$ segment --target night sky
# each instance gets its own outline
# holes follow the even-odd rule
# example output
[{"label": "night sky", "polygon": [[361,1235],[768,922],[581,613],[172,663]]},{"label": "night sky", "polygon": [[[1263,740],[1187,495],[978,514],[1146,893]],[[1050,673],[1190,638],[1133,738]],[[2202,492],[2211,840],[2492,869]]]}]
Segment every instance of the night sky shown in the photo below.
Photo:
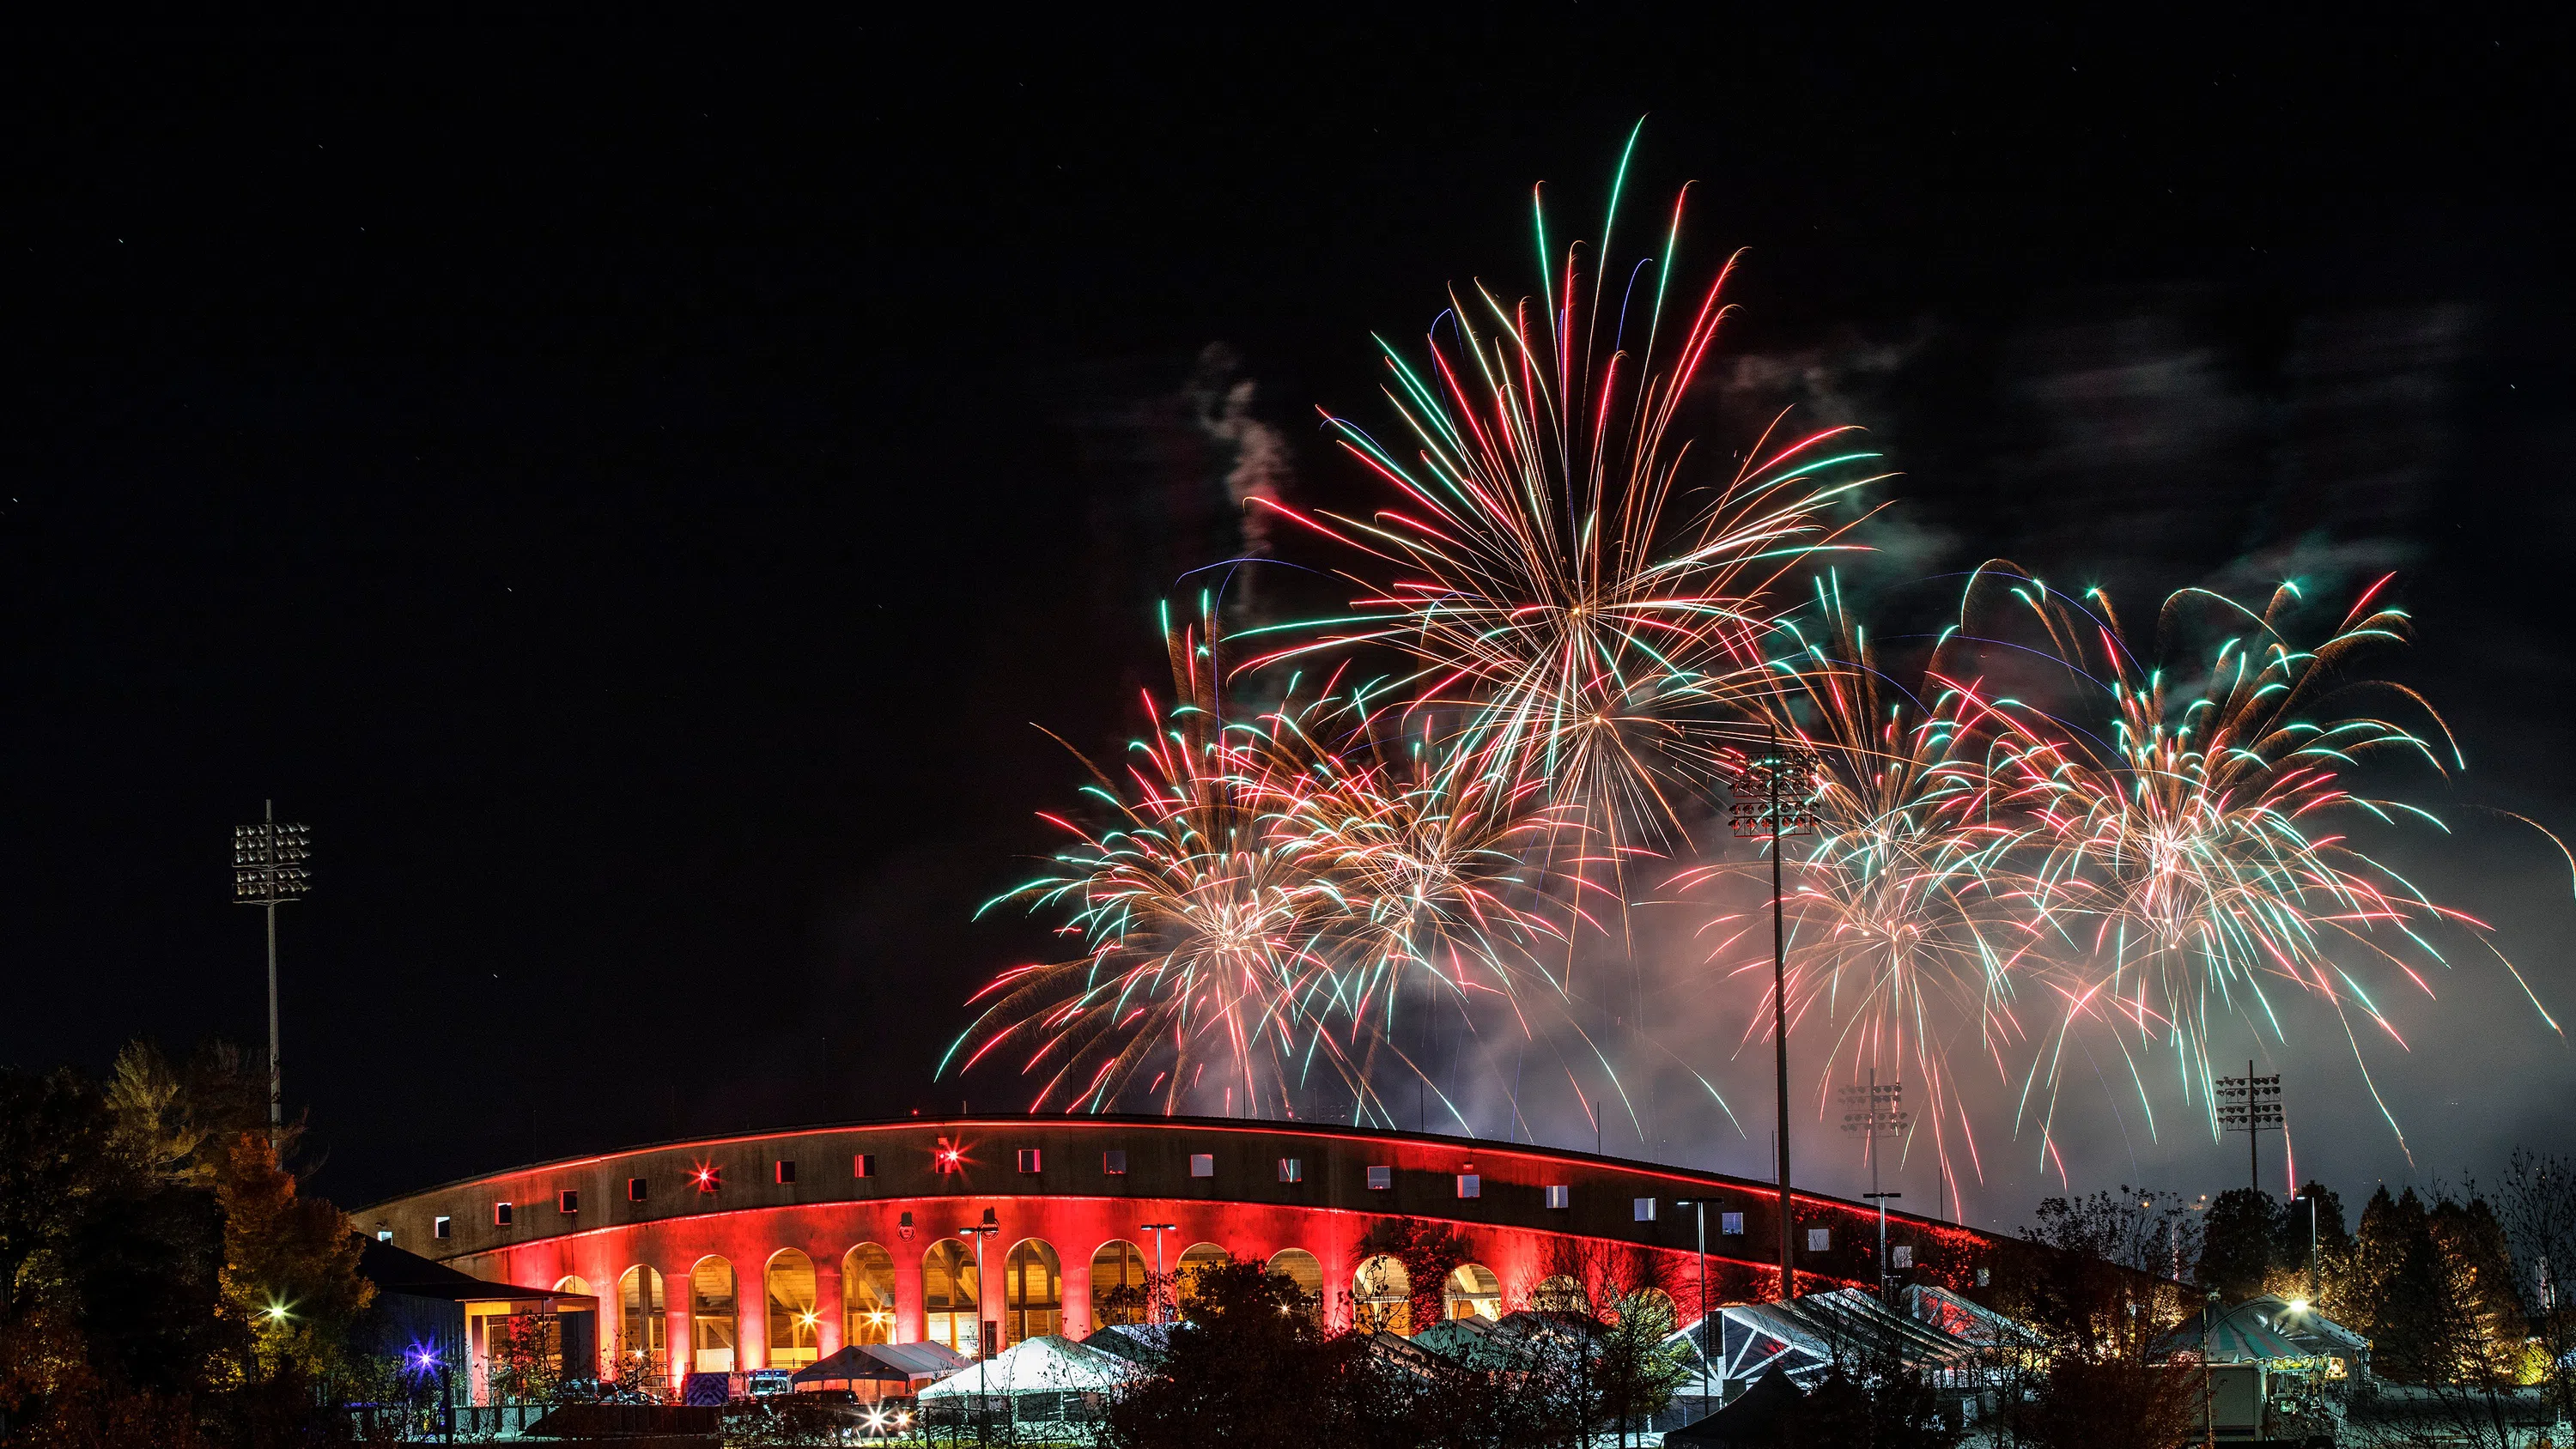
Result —
[{"label": "night sky", "polygon": [[[2453,822],[2388,847],[2438,897],[2487,918],[2553,1013],[2576,1015],[2567,863],[2503,809],[2576,830],[2563,591],[2576,438],[2561,192],[2572,165],[2563,46],[2456,18],[2402,30],[1882,29],[1733,17],[1655,29],[1586,6],[1380,27],[1085,16],[1044,32],[999,9],[950,31],[64,33],[15,45],[0,259],[12,360],[0,528],[0,892],[0,1061],[101,1070],[126,1038],[261,1040],[260,921],[229,903],[229,834],[268,798],[314,831],[317,892],[283,920],[288,1092],[325,1160],[307,1186],[348,1205],[475,1171],[672,1135],[1026,1101],[1009,1072],[931,1079],[978,983],[1050,944],[1017,918],[969,918],[1053,842],[1033,811],[1067,807],[1080,767],[1031,723],[1114,752],[1161,666],[1153,609],[1247,549],[1311,568],[1335,561],[1304,539],[1248,535],[1232,500],[1248,478],[1306,506],[1366,496],[1315,426],[1318,405],[1382,422],[1370,332],[1418,338],[1454,281],[1529,288],[1528,186],[1545,180],[1569,231],[1587,235],[1627,128],[1647,117],[1632,184],[1648,212],[1692,181],[1691,263],[1749,247],[1708,401],[1722,428],[1781,406],[1866,426],[1900,471],[1877,573],[1890,608],[1937,628],[1943,576],[1997,554],[2136,603],[2183,584],[2355,586],[2391,568],[2421,635],[2394,667],[2450,715],[2472,768],[2395,785]],[[2290,1011],[2291,1041],[2241,1044],[2286,1071],[2301,1170],[2340,1189],[2493,1172],[2512,1143],[2576,1150],[2576,1058],[2491,964],[2463,954],[2437,993],[2391,1007],[2412,1051],[2367,1047],[2414,1157],[2377,1116],[2333,1020]],[[2058,1132],[2075,1186],[2232,1187],[2245,1168],[2163,1093],[2159,1137],[2100,1086],[2070,1092]],[[1744,1004],[1671,969],[1662,985],[1709,1026],[1699,1057],[1753,1134],[1677,1107],[1608,1148],[1761,1175],[1768,1058],[1733,1056]],[[2012,1224],[2055,1185],[2002,1103],[1988,1128],[1972,1217]],[[1272,566],[1243,584],[1282,601],[1312,576]],[[1816,1183],[1855,1185],[1817,1130]],[[1589,1147],[1579,1116],[1560,1111],[1539,1135]]]}]

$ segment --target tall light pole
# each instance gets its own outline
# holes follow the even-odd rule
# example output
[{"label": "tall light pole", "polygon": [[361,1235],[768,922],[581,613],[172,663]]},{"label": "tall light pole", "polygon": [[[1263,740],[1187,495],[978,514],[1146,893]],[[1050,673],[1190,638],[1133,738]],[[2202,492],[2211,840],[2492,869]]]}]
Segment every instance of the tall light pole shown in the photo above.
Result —
[{"label": "tall light pole", "polygon": [[1731,779],[1730,829],[1738,838],[1767,839],[1772,867],[1772,912],[1774,920],[1774,1022],[1777,1110],[1776,1173],[1779,1198],[1779,1297],[1784,1302],[1794,1297],[1794,1211],[1791,1173],[1785,1004],[1785,938],[1781,841],[1785,836],[1808,834],[1815,828],[1816,756],[1801,746],[1782,744],[1776,722],[1771,727],[1766,754],[1723,767]]},{"label": "tall light pole", "polygon": [[1158,1323],[1162,1321],[1160,1295],[1164,1278],[1164,1233],[1178,1229],[1174,1223],[1140,1224],[1140,1230],[1152,1232],[1155,1236],[1156,1248],[1156,1268],[1154,1281],[1148,1285],[1148,1322]]},{"label": "tall light pole", "polygon": [[1870,1067],[1865,1085],[1841,1088],[1846,1108],[1841,1128],[1845,1133],[1862,1135],[1871,1175],[1871,1191],[1863,1196],[1878,1203],[1878,1271],[1883,1304],[1888,1298],[1887,1246],[1887,1201],[1901,1198],[1901,1192],[1879,1191],[1879,1163],[1874,1149],[1877,1139],[1902,1135],[1909,1124],[1909,1116],[1901,1107],[1902,1083],[1876,1084],[1874,1066]]},{"label": "tall light pole", "polygon": [[235,903],[264,908],[266,916],[270,1144],[274,1152],[282,1134],[282,1073],[280,1051],[276,908],[310,893],[309,872],[300,864],[309,858],[309,832],[304,825],[277,823],[272,800],[265,802],[262,823],[235,827]]},{"label": "tall light pole", "polygon": [[2249,1186],[2260,1191],[2258,1136],[2267,1131],[2284,1131],[2281,1075],[2257,1076],[2254,1071],[2255,1063],[2250,1060],[2244,1077],[2218,1077],[2213,1091],[2218,1102],[2217,1116],[2224,1132],[2244,1132],[2249,1138]]}]

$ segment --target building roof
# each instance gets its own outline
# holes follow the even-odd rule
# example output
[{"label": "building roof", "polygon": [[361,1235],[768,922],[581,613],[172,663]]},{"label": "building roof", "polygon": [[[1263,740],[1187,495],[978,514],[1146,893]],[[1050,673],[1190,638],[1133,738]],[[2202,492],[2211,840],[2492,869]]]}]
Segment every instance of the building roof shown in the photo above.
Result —
[{"label": "building roof", "polygon": [[800,1384],[840,1381],[909,1382],[920,1378],[940,1379],[968,1366],[971,1361],[942,1344],[927,1341],[903,1344],[849,1345],[793,1374],[791,1383]]},{"label": "building roof", "polygon": [[2274,1294],[2251,1299],[2239,1308],[2250,1310],[2268,1327],[2307,1353],[2361,1355],[2372,1349],[2370,1339],[2329,1318],[2313,1307],[2293,1308],[2291,1302]]},{"label": "building roof", "polygon": [[382,1293],[448,1301],[525,1301],[554,1300],[579,1309],[596,1308],[596,1297],[591,1295],[488,1282],[383,1242],[356,1234],[362,1244],[358,1272]]},{"label": "building roof", "polygon": [[1044,1335],[1021,1340],[978,1365],[971,1365],[919,1391],[923,1400],[982,1394],[1069,1392],[1102,1392],[1120,1387],[1143,1375],[1141,1369],[1124,1359],[1057,1335]]},{"label": "building roof", "polygon": [[2158,1340],[2151,1353],[2158,1358],[2205,1355],[2213,1363],[2270,1362],[2311,1358],[2314,1354],[2272,1328],[2260,1300],[2253,1300],[2222,1310],[2205,1309]]},{"label": "building roof", "polygon": [[1905,1289],[1903,1304],[1912,1318],[1951,1337],[1984,1348],[2035,1345],[2040,1340],[2036,1331],[2012,1318],[1939,1286],[1916,1284]]}]

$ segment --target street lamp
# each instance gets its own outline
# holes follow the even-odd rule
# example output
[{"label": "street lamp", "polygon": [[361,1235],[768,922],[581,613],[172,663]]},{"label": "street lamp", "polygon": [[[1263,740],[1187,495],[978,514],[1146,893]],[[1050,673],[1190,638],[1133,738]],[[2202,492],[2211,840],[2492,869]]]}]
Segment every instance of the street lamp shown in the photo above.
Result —
[{"label": "street lamp", "polygon": [[1781,844],[1783,836],[1809,834],[1816,828],[1817,756],[1801,745],[1782,745],[1776,721],[1771,727],[1766,754],[1739,762],[1732,750],[1721,769],[1728,776],[1732,799],[1729,812],[1730,830],[1739,838],[1768,840],[1772,869],[1772,912],[1774,920],[1774,1025],[1777,1105],[1777,1183],[1779,1198],[1779,1296],[1784,1302],[1794,1297],[1794,1210],[1792,1193],[1785,1004],[1785,952]]},{"label": "street lamp", "polygon": [[310,893],[310,874],[301,864],[309,858],[309,831],[301,824],[280,824],[274,820],[273,800],[264,801],[264,820],[259,824],[235,827],[235,903],[263,908],[266,914],[268,998],[270,1143],[274,1152],[282,1132],[282,1072],[280,1062],[276,908]]},{"label": "street lamp", "polygon": [[1701,1362],[1701,1392],[1704,1399],[1708,1393],[1708,1359],[1706,1346],[1708,1301],[1706,1276],[1708,1263],[1705,1236],[1705,1217],[1706,1199],[1678,1199],[1674,1205],[1694,1209],[1698,1264],[1699,1317],[1696,1326],[1700,1340],[1694,1344]]},{"label": "street lamp", "polygon": [[983,1441],[989,1412],[987,1363],[992,1351],[988,1326],[981,1318],[981,1299],[985,1283],[983,1251],[985,1238],[999,1231],[995,1208],[984,1208],[982,1222],[977,1225],[960,1228],[958,1232],[973,1238],[976,1262],[978,1349],[977,1367],[978,1371],[977,1418],[979,1444]]},{"label": "street lamp", "polygon": [[1140,1224],[1140,1230],[1155,1233],[1156,1249],[1155,1281],[1148,1285],[1148,1322],[1161,1322],[1161,1286],[1164,1280],[1164,1233],[1177,1230],[1177,1224],[1170,1223]]}]

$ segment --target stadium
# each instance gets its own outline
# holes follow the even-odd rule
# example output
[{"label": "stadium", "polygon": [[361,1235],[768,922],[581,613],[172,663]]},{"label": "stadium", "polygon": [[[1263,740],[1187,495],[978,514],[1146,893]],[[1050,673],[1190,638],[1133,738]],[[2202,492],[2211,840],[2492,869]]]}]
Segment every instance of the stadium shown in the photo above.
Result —
[{"label": "stadium", "polygon": [[[465,1304],[464,1338],[477,1390],[514,1314],[553,1314],[565,1373],[642,1358],[669,1376],[808,1366],[848,1345],[938,1343],[972,1358],[1050,1333],[1073,1338],[1141,1318],[1148,1273],[1178,1274],[1224,1259],[1265,1262],[1316,1297],[1327,1320],[1415,1331],[1430,1299],[1363,1243],[1410,1220],[1452,1230],[1466,1251],[1438,1297],[1441,1317],[1494,1319],[1601,1273],[1668,1293],[1684,1325],[1714,1306],[1776,1298],[1777,1190],[1769,1183],[1535,1145],[1242,1119],[958,1116],[705,1138],[526,1166],[415,1192],[352,1214],[372,1239],[507,1289]],[[1891,1282],[1970,1287],[1997,1239],[1921,1216],[1888,1213],[1883,1264],[1875,1206],[1799,1193],[1794,1202],[1798,1292]]]}]

